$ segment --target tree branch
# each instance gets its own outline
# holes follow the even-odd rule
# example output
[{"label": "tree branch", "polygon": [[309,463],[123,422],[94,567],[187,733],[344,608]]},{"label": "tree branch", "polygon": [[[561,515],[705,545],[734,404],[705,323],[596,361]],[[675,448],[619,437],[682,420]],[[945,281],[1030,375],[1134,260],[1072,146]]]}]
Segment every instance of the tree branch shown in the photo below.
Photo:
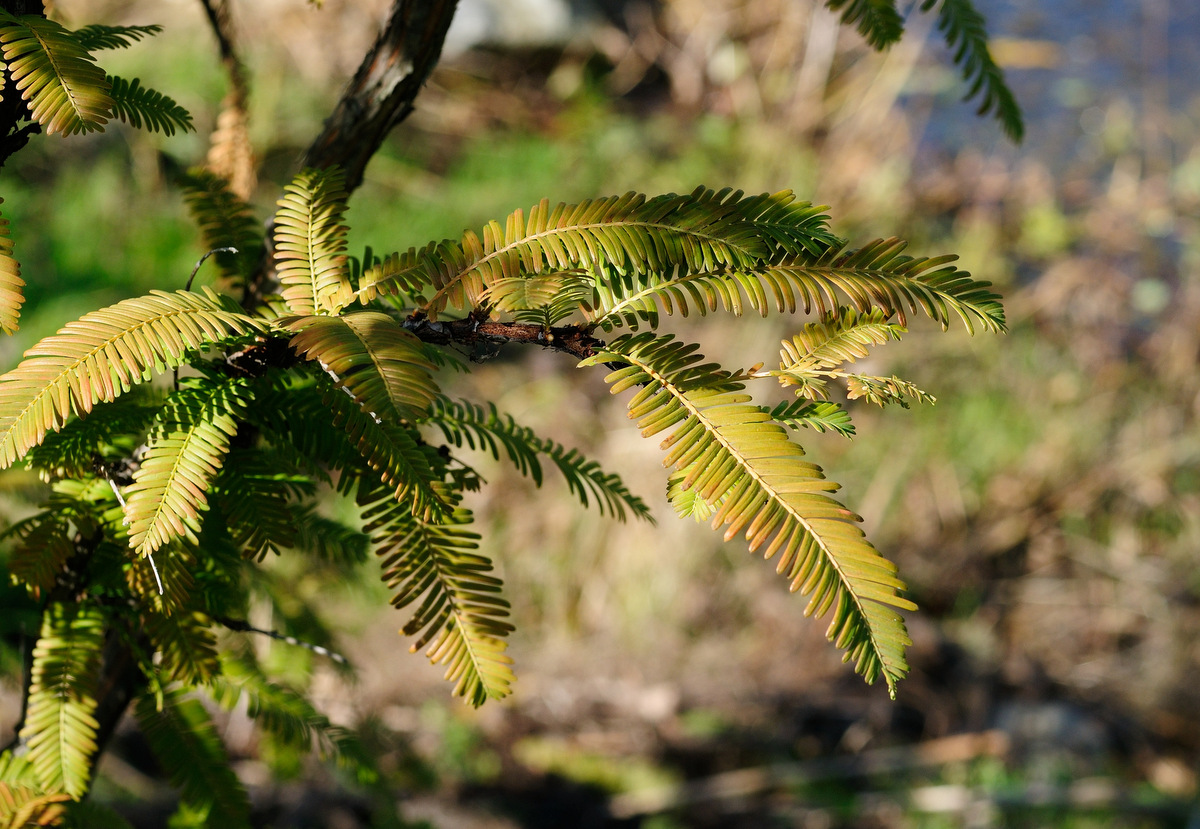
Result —
[{"label": "tree branch", "polygon": [[597,348],[605,346],[603,341],[592,336],[584,326],[572,325],[547,328],[539,324],[497,321],[481,319],[473,314],[462,320],[431,321],[422,316],[414,316],[404,321],[404,327],[423,341],[438,345],[487,343],[497,345],[511,342],[538,345],[567,353],[579,359],[591,357]]},{"label": "tree branch", "polygon": [[308,148],[301,166],[321,168],[339,165],[345,170],[346,192],[352,192],[361,184],[366,166],[391,129],[412,112],[415,98],[439,59],[445,37],[457,5],[457,0],[395,0],[388,23],[373,47],[366,56],[321,133]]}]

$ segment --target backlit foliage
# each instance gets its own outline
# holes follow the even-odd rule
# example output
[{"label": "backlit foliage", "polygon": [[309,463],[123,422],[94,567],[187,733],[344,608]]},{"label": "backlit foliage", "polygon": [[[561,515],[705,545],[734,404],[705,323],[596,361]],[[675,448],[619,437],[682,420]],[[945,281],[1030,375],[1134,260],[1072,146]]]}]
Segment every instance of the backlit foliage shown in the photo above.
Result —
[{"label": "backlit foliage", "polygon": [[[0,462],[16,463],[54,431],[169,368],[191,365],[205,373],[164,394],[159,414],[145,428],[142,453],[117,514],[97,513],[97,525],[129,545],[132,569],[169,542],[195,547],[230,443],[246,433],[241,449],[301,456],[359,495],[365,525],[400,607],[418,607],[407,629],[448,671],[457,692],[478,703],[507,693],[505,600],[460,506],[466,463],[430,442],[432,425],[456,448],[478,444],[541,483],[540,455],[560,467],[573,491],[619,515],[648,516],[642,503],[615,478],[579,456],[538,438],[496,411],[443,401],[432,347],[418,333],[443,324],[430,318],[505,322],[486,300],[495,283],[568,273],[577,286],[574,312],[558,321],[588,337],[580,367],[607,366],[614,392],[636,391],[629,408],[646,438],[669,429],[664,464],[686,474],[677,492],[696,491],[728,538],[744,532],[752,548],[776,556],[793,589],[812,596],[807,612],[832,615],[829,636],[869,681],[881,676],[891,688],[904,674],[905,627],[892,608],[912,608],[892,567],[864,540],[855,515],[827,494],[837,489],[791,440],[786,424],[850,432],[846,414],[831,398],[838,380],[845,396],[880,403],[931,399],[903,380],[856,374],[843,368],[906,330],[897,320],[917,309],[946,326],[954,313],[970,328],[1003,329],[1003,315],[995,294],[944,259],[902,256],[899,242],[878,242],[853,252],[829,232],[825,214],[785,193],[757,196],[700,189],[687,196],[628,196],[550,208],[546,202],[457,240],[388,258],[411,263],[405,274],[367,271],[367,289],[350,285],[337,172],[304,171],[281,203],[276,248],[286,303],[311,315],[279,315],[271,303],[252,315],[210,290],[154,294],[95,311],[34,346],[19,367],[0,379]],[[779,370],[732,372],[701,360],[696,348],[647,329],[603,343],[589,332],[655,326],[661,312],[829,310],[783,344]],[[321,437],[254,431],[264,403],[288,411],[280,396],[306,400],[314,390],[321,400],[307,415],[324,424]],[[771,378],[820,406],[768,410],[753,403],[746,384]],[[544,345],[553,345],[551,328],[529,325]],[[243,553],[291,546],[261,539]],[[345,309],[330,297],[352,297],[358,301]],[[29,586],[43,589],[49,579],[39,574]],[[91,495],[101,503],[110,495],[102,486]]]},{"label": "backlit foliage", "polygon": [[[785,192],[755,195],[700,187],[687,194],[628,194],[567,204],[546,200],[462,236],[357,262],[347,256],[346,182],[338,169],[305,169],[283,189],[267,246],[263,223],[221,177],[198,170],[184,177],[184,195],[221,274],[217,289],[158,290],[87,314],[29,348],[20,364],[0,378],[0,468],[30,466],[49,487],[42,510],[8,529],[8,575],[42,607],[42,628],[32,655],[20,749],[0,754],[0,826],[52,824],[68,813],[93,825],[121,825],[104,807],[77,802],[87,793],[103,738],[98,719],[110,655],[122,653],[135,677],[135,716],[147,743],[182,796],[177,823],[248,827],[249,801],[200,694],[225,707],[244,706],[270,740],[334,759],[366,782],[377,776],[354,734],[334,726],[300,694],[274,680],[235,633],[264,632],[332,658],[333,636],[313,613],[278,614],[304,630],[258,631],[245,621],[253,605],[278,610],[291,598],[260,564],[268,556],[301,556],[304,567],[333,574],[374,554],[412,647],[443,667],[455,693],[475,705],[508,695],[515,678],[506,642],[513,625],[496,561],[506,555],[472,528],[469,494],[485,484],[471,464],[471,450],[507,460],[540,487],[553,464],[576,499],[618,519],[652,517],[644,500],[582,453],[538,436],[487,401],[453,401],[442,391],[446,371],[468,370],[453,350],[523,343],[559,351],[628,402],[629,416],[664,454],[663,487],[676,514],[704,521],[771,560],[812,616],[828,618],[827,637],[869,683],[882,678],[892,696],[906,672],[905,585],[794,437],[805,428],[854,436],[849,401],[904,405],[934,399],[904,379],[859,373],[852,364],[906,333],[909,315],[994,333],[1005,330],[1004,310],[988,284],[955,267],[951,256],[915,258],[894,238],[852,248],[830,230],[826,211]],[[65,28],[48,20],[0,13],[0,44],[12,87],[26,99],[34,126],[66,134],[100,130],[111,117],[166,134],[192,128],[189,114],[158,92],[103,74],[91,52],[127,46],[159,31],[155,26]],[[663,315],[806,315],[781,347],[778,368],[726,368],[701,356],[700,347],[659,331]],[[974,87],[1013,133],[1011,97],[987,55],[980,24],[966,0],[943,0],[941,23]],[[894,42],[903,26],[891,0],[828,0],[877,47]],[[6,224],[0,219],[0,329],[16,330],[23,285]],[[770,406],[755,401],[753,391],[773,388],[795,398]],[[321,509],[332,492],[347,510],[333,518]]]}]

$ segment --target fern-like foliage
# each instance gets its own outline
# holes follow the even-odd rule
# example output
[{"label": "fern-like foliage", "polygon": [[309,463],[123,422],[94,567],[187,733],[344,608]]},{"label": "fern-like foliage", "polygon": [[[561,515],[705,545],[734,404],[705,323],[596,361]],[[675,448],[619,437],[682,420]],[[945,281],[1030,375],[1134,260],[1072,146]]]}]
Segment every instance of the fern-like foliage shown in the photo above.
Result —
[{"label": "fern-like foliage", "polygon": [[354,297],[365,304],[382,297],[392,300],[402,307],[408,303],[422,304],[426,301],[422,293],[427,289],[426,275],[435,271],[442,271],[442,282],[448,282],[453,276],[456,264],[464,264],[461,249],[456,242],[445,240],[441,242],[432,242],[420,249],[412,248],[405,252],[395,252],[372,264],[363,266],[358,282],[359,288]]},{"label": "fern-like foliage", "polygon": [[[358,468],[362,455],[358,447],[342,429],[328,429],[331,414],[336,421],[339,410],[361,411],[346,395],[338,393],[332,384],[315,377],[289,372],[255,388],[256,405],[248,412],[249,422],[263,433],[280,461],[282,472],[296,470],[316,481],[333,483],[332,471]],[[340,491],[346,492],[355,479],[348,475],[339,479]],[[252,472],[265,473],[263,469],[251,465]],[[331,397],[335,399],[332,406],[327,403]],[[228,466],[223,474],[228,474],[232,471]]]},{"label": "fern-like foliage", "polygon": [[808,324],[789,342],[784,340],[782,354],[786,366],[795,371],[829,369],[866,357],[870,346],[886,344],[889,340],[899,340],[905,329],[903,325],[889,322],[887,316],[877,309],[863,315],[851,309],[843,309],[841,313],[829,311],[820,321]]},{"label": "fern-like foliage", "polygon": [[323,401],[335,424],[343,428],[364,459],[394,490],[397,498],[410,500],[417,514],[428,517],[447,509],[444,497],[438,490],[443,463],[420,439],[410,423],[423,416],[438,390],[429,372],[432,367],[415,337],[382,313],[368,311],[343,316],[290,318],[280,322],[285,330],[296,331],[290,346],[310,361],[319,364],[332,381]]},{"label": "fern-like foliage", "polygon": [[920,8],[922,12],[930,12],[937,6],[938,25],[969,87],[967,98],[980,97],[979,115],[994,114],[1009,137],[1015,141],[1020,141],[1024,134],[1023,118],[1015,97],[1004,80],[1003,72],[992,57],[988,45],[985,20],[970,0],[922,0]]},{"label": "fern-like foliage", "polygon": [[144,25],[116,26],[97,24],[90,24],[76,30],[72,33],[78,45],[89,52],[127,47],[147,37],[155,35],[163,31],[160,25]]},{"label": "fern-like foliage", "polygon": [[[845,380],[848,399],[862,398],[881,406],[890,403],[896,403],[907,409],[907,399],[930,403],[936,402],[934,398],[911,383],[894,376],[886,378],[848,372],[842,368],[843,364],[866,357],[870,346],[883,344],[891,340],[898,340],[905,330],[903,325],[889,322],[883,311],[876,310],[863,315],[847,307],[841,313],[831,312],[817,322],[808,324],[790,341],[784,341],[780,354],[780,371],[760,373],[777,376],[782,385],[793,387],[798,396],[813,401],[826,401],[829,392],[828,381],[832,379]],[[793,421],[800,415],[810,417],[817,412],[820,402],[794,410],[780,409]],[[819,420],[808,424],[821,428]],[[831,420],[827,427],[837,429]]]},{"label": "fern-like foliage", "polygon": [[446,439],[458,447],[480,448],[500,460],[502,447],[509,460],[538,486],[542,485],[543,475],[539,456],[547,456],[563,475],[570,491],[587,507],[592,500],[603,511],[624,522],[628,513],[639,519],[652,521],[650,509],[639,497],[630,492],[618,475],[604,472],[598,463],[585,457],[578,451],[539,437],[530,429],[516,423],[510,415],[502,415],[491,402],[486,407],[466,401],[454,401],[439,397],[427,422],[438,427]]},{"label": "fern-like foliage", "polygon": [[364,533],[353,529],[338,521],[319,514],[312,505],[294,505],[290,511],[295,531],[295,540],[293,548],[334,566],[349,566],[366,561],[369,553],[370,539]]},{"label": "fern-like foliage", "polygon": [[874,49],[884,49],[899,40],[903,31],[903,20],[896,8],[895,0],[826,0],[826,4],[832,11],[842,11],[841,19],[844,24],[856,26],[859,32]]},{"label": "fern-like foliage", "polygon": [[24,301],[22,289],[25,283],[20,276],[20,266],[14,255],[14,245],[9,232],[9,221],[0,215],[0,330],[10,335],[17,330],[20,308]]},{"label": "fern-like foliage", "polygon": [[381,560],[384,581],[397,592],[391,603],[398,608],[414,606],[413,616],[401,632],[418,638],[411,648],[415,651],[429,645],[426,653],[432,662],[447,666],[446,679],[455,683],[454,693],[476,705],[508,695],[513,678],[504,638],[513,628],[507,621],[509,603],[500,597],[501,581],[492,574],[492,561],[477,552],[479,536],[464,528],[472,522],[470,512],[460,507],[437,523],[423,521],[379,491],[365,488],[360,493],[365,527]]},{"label": "fern-like foliage", "polygon": [[161,659],[159,669],[165,678],[193,686],[208,684],[220,674],[221,670],[216,644],[209,619],[201,612],[166,614],[150,613],[143,616],[145,630]]},{"label": "fern-like foliage", "polygon": [[141,436],[158,411],[160,400],[156,393],[138,393],[149,390],[150,386],[141,386],[110,403],[94,410],[86,417],[73,417],[58,431],[47,434],[40,444],[30,450],[26,457],[27,462],[47,482],[68,478],[88,477],[110,464],[120,465],[123,460],[130,457],[139,445]]},{"label": "fern-like foliage", "polygon": [[157,701],[154,695],[144,695],[136,707],[137,720],[154,754],[174,785],[179,788],[183,801],[198,811],[209,825],[240,829],[249,829],[249,803],[245,790],[230,767],[225,749],[208,714],[198,700],[185,696],[181,690],[172,689],[163,692]]},{"label": "fern-like foliage", "polygon": [[360,783],[369,783],[378,778],[378,772],[361,744],[350,730],[332,724],[327,717],[319,712],[305,696],[285,686],[267,679],[257,667],[249,665],[244,660],[226,659],[222,662],[223,679],[214,683],[210,690],[215,701],[228,711],[244,703],[246,713],[266,732],[285,745],[306,752],[314,750],[322,760],[331,761],[354,772]]},{"label": "fern-like foliage", "polygon": [[558,324],[576,314],[588,303],[593,293],[593,280],[586,275],[574,273],[552,273],[530,277],[506,277],[494,282],[480,297],[481,303],[497,312],[511,314],[516,321],[539,323],[547,328]]},{"label": "fern-like foliage", "polygon": [[[790,437],[789,428],[855,434],[847,408],[829,399],[832,385],[844,383],[846,397],[884,405],[933,398],[902,378],[855,373],[847,366],[905,331],[906,314],[921,312],[946,328],[955,317],[969,330],[1004,331],[1004,311],[989,285],[952,266],[953,257],[914,258],[893,238],[855,250],[830,232],[824,210],[783,193],[748,196],[732,188],[648,197],[635,193],[554,206],[548,199],[459,237],[384,257],[347,257],[346,187],[340,170],[303,170],[286,189],[274,217],[272,262],[253,211],[228,182],[208,172],[188,175],[183,188],[209,250],[217,249],[224,288],[241,279],[244,303],[210,289],[150,293],[88,314],[34,345],[0,381],[0,470],[25,459],[50,486],[43,509],[6,532],[8,576],[44,605],[40,637],[33,651],[20,756],[0,753],[0,827],[74,820],[79,826],[121,826],[114,814],[84,804],[100,736],[113,725],[96,696],[118,686],[138,695],[136,717],[152,750],[182,795],[173,824],[249,827],[251,807],[206,709],[191,693],[203,689],[223,706],[243,705],[275,745],[335,757],[368,782],[377,776],[352,734],[331,724],[302,694],[268,677],[252,657],[223,654],[213,625],[280,638],[306,636],[313,651],[328,653],[336,637],[284,571],[255,566],[267,553],[305,555],[304,579],[330,577],[374,551],[395,606],[409,614],[402,632],[446,671],[456,694],[477,705],[511,692],[509,604],[462,497],[483,479],[453,452],[464,446],[506,457],[540,486],[547,463],[557,466],[577,499],[615,517],[650,518],[648,507],[616,477],[575,451],[537,436],[489,404],[451,403],[440,392],[438,371],[471,369],[453,348],[489,349],[508,339],[571,353],[585,366],[607,365],[612,392],[633,392],[628,411],[645,436],[663,435],[668,498],[677,513],[746,537],[808,601],[806,614],[832,617],[827,635],[869,682],[882,677],[891,693],[905,672],[904,584],[858,528],[858,517],[830,496],[837,488]],[[0,12],[0,66],[36,122],[21,131],[71,134],[100,130],[112,118],[165,134],[192,129],[191,116],[173,100],[135,81],[104,75],[90,52],[125,47],[158,32],[157,26],[90,26],[73,33],[44,18]],[[656,329],[662,315],[718,312],[818,314],[783,346],[778,370],[727,371]],[[921,0],[921,10],[933,11],[976,97],[1019,137],[1020,114],[987,48],[982,19],[968,0]],[[825,0],[878,49],[896,41],[904,24],[893,0]],[[0,331],[17,329],[24,287],[5,221],[0,217]],[[754,403],[744,386],[771,377],[796,392],[797,398],[769,409]],[[354,527],[324,515],[318,500],[328,486],[358,506]],[[259,630],[242,621],[255,600],[270,606],[281,630]],[[155,375],[190,366],[172,385],[148,383]],[[239,102],[225,136],[244,133]],[[620,328],[633,329],[610,343],[598,338]]]},{"label": "fern-like foliage", "polygon": [[485,226],[482,239],[472,231],[465,233],[460,243],[446,242],[407,254],[386,270],[365,273],[358,297],[367,302],[381,293],[393,293],[415,285],[429,284],[433,290],[419,309],[433,320],[449,306],[465,310],[479,305],[486,290],[504,279],[555,272],[606,269],[624,274],[665,273],[680,267],[690,272],[745,268],[799,254],[818,256],[838,241],[826,229],[827,218],[817,209],[785,192],[746,197],[741,191],[698,189],[687,195],[670,194],[649,199],[637,193],[552,207],[547,199],[530,209],[528,220],[521,209],[510,214],[503,226],[494,221]]},{"label": "fern-like foliage", "polygon": [[95,737],[98,724],[93,715],[97,704],[95,696],[101,661],[104,632],[103,618],[96,608],[82,603],[54,603],[45,611],[38,643],[34,650],[28,705],[22,737],[27,740],[28,758],[46,792],[63,792],[75,799],[81,798],[89,788],[91,755],[96,749]]},{"label": "fern-like foliage", "polygon": [[131,81],[115,76],[107,76],[112,104],[111,115],[138,129],[144,128],[152,132],[160,132],[168,136],[174,135],[176,131],[194,131],[191,114],[171,98],[155,90],[141,86],[140,79],[136,78]]},{"label": "fern-like foliage", "polygon": [[848,412],[836,403],[828,401],[795,400],[781,403],[769,411],[770,420],[798,429],[807,428],[820,432],[834,432],[848,438],[852,438],[857,433]]},{"label": "fern-like foliage", "polygon": [[247,203],[233,193],[227,180],[206,170],[196,169],[179,179],[185,199],[200,230],[207,250],[233,248],[237,253],[223,252],[216,254],[217,265],[227,279],[242,280],[256,268],[263,253],[263,237],[260,223]]},{"label": "fern-like foliage", "polygon": [[33,598],[38,599],[52,588],[66,563],[76,552],[76,547],[72,540],[71,514],[64,509],[39,514],[16,523],[4,533],[4,538],[17,541],[8,561],[9,575],[15,580],[25,585]]},{"label": "fern-like foliage", "polygon": [[279,554],[282,549],[297,545],[302,523],[298,518],[293,507],[294,498],[311,495],[316,488],[309,477],[286,471],[289,465],[280,455],[265,455],[261,450],[232,450],[212,488],[212,501],[219,513],[221,522],[245,557],[261,561],[269,553]]},{"label": "fern-like foliage", "polygon": [[247,385],[234,381],[197,380],[180,389],[168,398],[151,430],[146,451],[132,484],[125,492],[125,514],[129,529],[129,543],[138,556],[150,555],[174,536],[187,535],[191,540],[199,529],[199,514],[207,505],[206,494],[229,449],[230,439],[237,433],[239,416],[249,403]]},{"label": "fern-like foliage", "polygon": [[46,826],[55,825],[61,820],[67,804],[71,801],[70,795],[62,792],[46,792],[40,785],[36,772],[26,757],[18,757],[8,751],[0,754],[0,829],[23,829],[30,826]]},{"label": "fern-like foliage", "polygon": [[641,321],[657,326],[659,307],[668,315],[677,310],[686,316],[690,307],[702,315],[719,308],[740,316],[747,306],[765,317],[772,309],[790,314],[800,310],[824,314],[837,309],[847,302],[862,313],[877,308],[906,324],[906,311],[921,310],[945,328],[955,316],[973,333],[976,325],[993,332],[1006,330],[1003,307],[987,281],[976,280],[951,264],[957,257],[914,258],[903,253],[907,243],[897,239],[878,240],[856,250],[847,250],[844,241],[831,246],[818,256],[798,256],[786,261],[741,271],[656,274],[637,280],[615,274],[602,274],[597,290],[597,301],[589,321],[607,330],[622,325],[636,329]]},{"label": "fern-like foliage", "polygon": [[862,399],[880,406],[891,403],[899,405],[903,408],[908,408],[908,400],[931,404],[936,402],[936,398],[910,382],[895,376],[881,377],[859,374],[847,375],[848,399]]},{"label": "fern-like foliage", "polygon": [[70,32],[57,23],[35,15],[16,16],[0,9],[0,49],[15,86],[29,106],[32,118],[49,134],[60,132],[66,135],[101,130],[110,117],[112,104],[108,81],[89,53]]},{"label": "fern-like foliage", "polygon": [[[154,555],[152,562],[145,559],[129,561],[128,542],[115,527],[109,527],[114,535],[120,539],[119,554],[126,589],[139,606],[164,616],[171,616],[191,605],[195,583],[194,576],[201,560],[207,566],[215,556],[208,554],[199,560],[192,547],[173,542],[159,549]],[[116,513],[121,516],[121,508],[118,504]]]},{"label": "fern-like foliage", "polygon": [[805,615],[833,614],[827,635],[869,682],[883,677],[892,694],[907,670],[903,652],[910,641],[896,608],[912,609],[916,606],[899,594],[905,587],[895,574],[895,567],[871,546],[857,525],[858,517],[826,494],[839,488],[825,479],[819,467],[802,460],[803,451],[760,407],[753,405],[737,378],[701,361],[694,348],[665,337],[641,334],[622,337],[582,364],[617,363],[625,366],[607,376],[614,394],[638,386],[642,387],[630,402],[630,412],[647,438],[674,427],[662,446],[668,453],[663,465],[690,470],[679,488],[693,490],[707,505],[720,507],[712,519],[714,528],[726,525],[727,540],[744,531],[752,551],[764,548],[765,557],[780,556],[778,569],[802,595],[812,595]]},{"label": "fern-like foliage", "polygon": [[391,488],[395,499],[406,504],[416,514],[430,521],[451,509],[443,484],[445,461],[432,446],[425,444],[415,429],[401,424],[378,420],[328,383],[328,390],[325,395],[325,404],[332,413],[334,425],[340,427],[366,463]]},{"label": "fern-like foliage", "polygon": [[243,313],[233,300],[205,289],[201,292],[154,292],[88,314],[34,345],[17,368],[0,377],[0,469],[11,465],[42,440],[48,431],[60,429],[70,413],[87,414],[97,403],[110,401],[157,372],[180,365],[191,351],[265,331],[264,323]]},{"label": "fern-like foliage", "polygon": [[343,223],[347,195],[344,189],[344,177],[340,170],[304,170],[285,189],[285,196],[279,200],[274,222],[275,260],[284,299],[292,313],[299,315],[336,314],[352,299],[352,290],[349,283],[346,250],[347,229]]},{"label": "fern-like foliage", "polygon": [[373,310],[339,316],[313,316],[281,321],[282,328],[295,332],[290,344],[295,351],[308,360],[317,362],[339,388],[343,390],[377,422],[411,422],[422,418],[439,392],[430,372],[435,368],[426,357],[420,341],[385,314]]}]

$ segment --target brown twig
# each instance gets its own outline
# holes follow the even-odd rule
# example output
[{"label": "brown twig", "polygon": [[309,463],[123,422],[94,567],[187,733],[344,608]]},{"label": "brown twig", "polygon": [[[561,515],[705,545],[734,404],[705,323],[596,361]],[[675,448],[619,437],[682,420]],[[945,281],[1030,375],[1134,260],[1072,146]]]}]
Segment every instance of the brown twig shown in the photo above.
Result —
[{"label": "brown twig", "polygon": [[471,315],[465,319],[433,322],[423,317],[414,317],[405,321],[403,326],[423,341],[440,345],[460,344],[469,345],[484,343],[497,345],[511,342],[538,345],[567,353],[580,359],[592,356],[596,350],[604,345],[603,341],[591,336],[585,328],[575,325],[548,328],[538,324],[487,320]]},{"label": "brown twig", "polygon": [[457,0],[395,0],[389,19],[382,33],[361,64],[320,134],[309,147],[303,159],[303,166],[321,168],[337,165],[344,169],[347,192],[352,192],[361,184],[366,166],[390,130],[413,111],[415,98],[439,59],[444,39],[457,5]]}]

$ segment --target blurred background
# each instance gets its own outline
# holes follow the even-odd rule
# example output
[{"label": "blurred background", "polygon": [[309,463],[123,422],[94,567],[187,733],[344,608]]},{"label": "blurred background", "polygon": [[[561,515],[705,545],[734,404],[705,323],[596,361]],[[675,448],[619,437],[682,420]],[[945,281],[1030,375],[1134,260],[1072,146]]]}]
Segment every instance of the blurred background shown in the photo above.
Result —
[{"label": "blurred background", "polygon": [[[910,616],[912,672],[895,701],[856,678],[768,565],[669,510],[657,446],[640,438],[597,375],[574,372],[569,357],[512,348],[462,381],[461,394],[490,400],[539,433],[597,457],[656,508],[658,526],[616,524],[582,510],[553,477],[539,491],[506,467],[474,457],[491,484],[473,503],[514,607],[517,684],[512,699],[475,711],[451,699],[438,671],[407,650],[372,561],[341,588],[277,562],[298,606],[311,604],[343,632],[339,644],[358,669],[353,679],[282,645],[265,645],[335,722],[363,728],[410,825],[449,827],[769,827],[1200,826],[1196,776],[1200,759],[1200,221],[1200,7],[1166,0],[976,0],[1029,123],[1025,143],[1013,146],[990,119],[977,117],[930,17],[910,12],[904,41],[879,56],[812,0],[673,0],[564,5],[550,0],[462,2],[444,62],[351,201],[352,250],[392,251],[450,236],[538,201],[728,185],[753,192],[788,188],[829,208],[835,232],[857,244],[898,234],[921,256],[951,252],[1004,295],[1011,333],[976,337],[916,320],[908,337],[871,357],[876,373],[899,373],[938,397],[937,406],[884,411],[856,405],[857,439],[813,434],[804,444],[866,521],[869,536],[900,568],[921,611]],[[116,128],[92,137],[35,141],[3,170],[1,187],[29,294],[20,335],[0,342],[0,363],[8,369],[31,342],[90,309],[151,289],[180,289],[202,250],[173,178],[203,159],[227,83],[197,3],[59,0],[53,4],[64,23],[163,23],[165,32],[135,49],[106,54],[106,70],[150,83],[192,111],[199,131],[167,139]],[[264,0],[232,4],[251,83],[250,137],[259,162],[256,201],[264,217],[386,14],[383,0]],[[271,755],[236,712],[223,732],[267,826],[386,826],[388,810],[325,769]],[[804,320],[705,318],[671,324],[728,367],[768,361]],[[170,794],[130,751],[106,757],[97,793],[149,827],[170,811]],[[18,654],[0,652],[0,741],[7,741],[19,709]],[[0,512],[12,519],[31,510],[29,485],[7,477],[0,486]]]}]

